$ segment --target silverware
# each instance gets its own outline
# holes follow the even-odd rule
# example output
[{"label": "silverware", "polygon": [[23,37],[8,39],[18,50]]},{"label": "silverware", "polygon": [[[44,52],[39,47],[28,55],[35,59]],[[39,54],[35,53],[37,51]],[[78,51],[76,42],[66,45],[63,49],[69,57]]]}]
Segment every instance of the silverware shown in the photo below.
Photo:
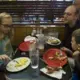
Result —
[{"label": "silverware", "polygon": [[13,58],[18,50],[18,48],[16,48],[14,52],[13,50],[12,56]]},{"label": "silverware", "polygon": [[19,64],[19,62],[15,60],[12,60],[15,62]]}]

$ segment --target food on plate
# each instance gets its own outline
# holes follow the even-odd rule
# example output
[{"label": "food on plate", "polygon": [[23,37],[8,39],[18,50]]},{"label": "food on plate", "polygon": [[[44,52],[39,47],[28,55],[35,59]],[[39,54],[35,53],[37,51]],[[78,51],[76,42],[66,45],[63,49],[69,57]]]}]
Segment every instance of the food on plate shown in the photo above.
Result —
[{"label": "food on plate", "polygon": [[25,65],[28,60],[26,58],[22,58],[20,59],[16,62],[15,67],[19,67]]},{"label": "food on plate", "polygon": [[48,43],[53,44],[58,44],[60,41],[58,39],[54,38],[50,39],[52,38],[48,39]]},{"label": "food on plate", "polygon": [[63,56],[61,57],[57,57],[58,60],[63,60],[67,58],[67,56]]},{"label": "food on plate", "polygon": [[47,66],[46,69],[47,69],[47,73],[50,74],[54,72],[55,71],[57,71],[61,68],[57,67],[53,67]]},{"label": "food on plate", "polygon": [[55,55],[49,57],[50,60],[63,60],[67,58],[67,56],[65,55],[63,55],[58,52],[56,52]]}]

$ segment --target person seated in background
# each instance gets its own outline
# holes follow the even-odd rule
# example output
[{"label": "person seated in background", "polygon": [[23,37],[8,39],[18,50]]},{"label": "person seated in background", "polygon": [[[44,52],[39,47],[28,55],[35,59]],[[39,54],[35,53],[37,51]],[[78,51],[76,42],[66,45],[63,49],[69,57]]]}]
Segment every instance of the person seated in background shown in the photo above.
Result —
[{"label": "person seated in background", "polygon": [[64,30],[64,40],[62,42],[62,46],[64,46],[72,50],[71,46],[71,42],[70,44],[71,40],[71,36],[73,31],[79,28],[80,28],[80,21],[78,20],[79,14],[79,10],[74,6],[76,5],[71,5],[67,7],[64,12],[64,21],[65,25]]},{"label": "person seated in background", "polygon": [[[0,13],[0,67],[3,62],[3,61],[6,61],[9,60],[13,52],[12,45],[11,45],[11,41],[13,37],[14,31],[12,26],[12,18],[10,14],[6,13],[6,12]],[[1,67],[0,68],[1,68]]]},{"label": "person seated in background", "polygon": [[[72,39],[71,43],[72,49],[75,51],[73,52],[67,48],[63,47],[65,48],[60,48],[65,51],[66,51],[67,54],[69,58],[68,59],[68,60],[70,64],[72,70],[73,68],[73,72],[74,74],[72,75],[76,75],[76,80],[80,80],[80,29],[75,30],[72,34]],[[72,77],[73,79],[71,80],[74,80],[74,76]]]}]

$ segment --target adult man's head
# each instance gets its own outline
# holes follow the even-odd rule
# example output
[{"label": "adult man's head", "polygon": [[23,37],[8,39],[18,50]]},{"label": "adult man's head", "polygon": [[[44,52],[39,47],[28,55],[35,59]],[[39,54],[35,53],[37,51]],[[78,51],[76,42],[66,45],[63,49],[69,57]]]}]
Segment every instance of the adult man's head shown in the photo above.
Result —
[{"label": "adult man's head", "polygon": [[64,22],[70,24],[71,25],[75,24],[75,23],[79,16],[79,12],[77,8],[73,5],[71,5],[65,9],[64,14]]}]

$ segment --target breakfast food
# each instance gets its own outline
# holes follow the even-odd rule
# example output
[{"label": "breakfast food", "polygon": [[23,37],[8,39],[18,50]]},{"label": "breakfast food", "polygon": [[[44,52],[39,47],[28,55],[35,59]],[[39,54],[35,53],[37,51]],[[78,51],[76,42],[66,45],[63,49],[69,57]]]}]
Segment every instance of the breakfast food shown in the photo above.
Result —
[{"label": "breakfast food", "polygon": [[26,64],[27,60],[26,58],[21,58],[20,60],[16,62],[15,67],[19,67]]},{"label": "breakfast food", "polygon": [[63,60],[67,58],[67,56],[63,56],[61,57],[57,57],[58,60]]},{"label": "breakfast food", "polygon": [[58,44],[60,42],[56,39],[48,39],[48,43],[54,44]]},{"label": "breakfast food", "polygon": [[56,52],[55,55],[54,55],[48,58],[51,60],[63,60],[67,58],[67,56],[65,55],[63,55],[58,52]]},{"label": "breakfast food", "polygon": [[48,37],[47,43],[50,44],[60,44],[61,43],[60,40],[54,37]]},{"label": "breakfast food", "polygon": [[55,71],[57,71],[61,68],[57,67],[52,67],[48,66],[46,67],[47,69],[47,73],[50,74],[54,72]]},{"label": "breakfast food", "polygon": [[31,61],[30,60],[28,57],[19,57],[17,58],[16,58],[12,60],[7,64],[6,69],[7,71],[12,72],[17,72],[22,70],[28,67]]}]

